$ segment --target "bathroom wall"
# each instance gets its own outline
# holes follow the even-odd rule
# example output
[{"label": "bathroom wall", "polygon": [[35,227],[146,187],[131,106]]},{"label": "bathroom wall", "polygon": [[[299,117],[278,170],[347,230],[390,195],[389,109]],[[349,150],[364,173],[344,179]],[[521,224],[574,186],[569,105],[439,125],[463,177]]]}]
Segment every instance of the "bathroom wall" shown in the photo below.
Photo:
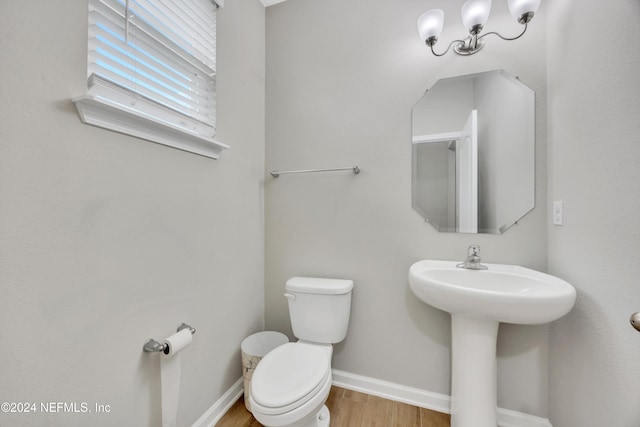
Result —
[{"label": "bathroom wall", "polygon": [[[434,57],[418,38],[415,22],[421,13],[435,6],[445,8],[447,22],[440,49],[465,32],[458,18],[462,1],[405,0],[378,0],[374,2],[359,0],[293,0],[268,7],[266,22],[266,170],[288,170],[359,165],[363,170],[358,176],[345,172],[267,177],[265,184],[266,202],[266,328],[291,333],[286,302],[282,295],[285,281],[291,276],[303,275],[352,278],[355,282],[350,330],[345,341],[334,348],[334,368],[443,394],[449,394],[450,320],[448,314],[423,304],[409,291],[407,279],[409,265],[421,259],[463,260],[468,244],[480,243],[485,262],[514,263],[541,270],[547,269],[546,200],[546,6],[544,2],[528,33],[519,41],[507,42],[492,37],[480,55]],[[439,78],[484,71],[502,68],[535,90],[537,103],[536,208],[503,235],[439,234],[411,208],[411,108]],[[547,327],[503,325],[499,331],[499,405],[507,409],[547,417]],[[522,29],[506,11],[506,2],[495,2],[487,27],[513,35]]]},{"label": "bathroom wall", "polygon": [[640,309],[640,167],[640,79],[640,52],[628,47],[636,43],[640,3],[636,1],[587,2],[570,0],[561,2],[549,2],[548,20],[549,172],[549,207],[555,199],[564,201],[564,226],[549,226],[549,271],[573,283],[579,294],[573,312],[552,326],[550,336],[550,415],[554,427],[598,426],[635,427],[640,425],[640,362],[640,334],[629,326],[629,316]]},{"label": "bathroom wall", "polygon": [[256,0],[231,0],[220,10],[218,25],[218,113],[219,139],[233,147],[217,161],[82,124],[70,99],[86,91],[87,0],[12,1],[0,0],[0,303],[0,400],[13,402],[71,402],[110,405],[110,413],[0,414],[0,425],[41,426],[157,426],[161,424],[159,355],[142,354],[142,344],[149,338],[162,339],[184,321],[198,329],[192,346],[182,353],[182,381],[178,425],[192,425],[241,375],[239,345],[244,337],[263,328],[264,239],[261,183],[264,173],[264,7]]}]

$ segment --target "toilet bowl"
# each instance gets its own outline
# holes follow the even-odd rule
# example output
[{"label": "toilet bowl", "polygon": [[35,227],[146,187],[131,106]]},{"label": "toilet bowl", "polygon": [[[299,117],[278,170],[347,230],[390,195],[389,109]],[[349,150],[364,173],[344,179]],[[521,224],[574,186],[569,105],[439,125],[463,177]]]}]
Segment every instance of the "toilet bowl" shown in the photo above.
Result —
[{"label": "toilet bowl", "polygon": [[346,335],[350,312],[351,293],[354,283],[350,280],[307,278],[296,277],[287,281],[286,287],[291,321],[294,334],[300,341],[282,345],[268,353],[257,366],[253,374],[249,399],[254,417],[266,427],[329,427],[330,413],[325,404],[332,384],[331,363],[333,344],[342,341]]},{"label": "toilet bowl", "polygon": [[298,342],[285,344],[268,353],[257,367],[252,380],[250,398],[252,410],[256,419],[266,426],[329,426],[329,411],[321,411],[329,394],[332,380],[331,369],[331,361],[332,349],[331,345]]}]

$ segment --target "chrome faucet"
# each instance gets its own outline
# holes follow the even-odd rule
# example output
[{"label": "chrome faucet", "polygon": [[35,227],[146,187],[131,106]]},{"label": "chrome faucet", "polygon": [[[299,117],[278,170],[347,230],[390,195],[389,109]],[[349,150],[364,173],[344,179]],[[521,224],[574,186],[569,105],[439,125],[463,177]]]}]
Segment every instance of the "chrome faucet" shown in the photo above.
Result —
[{"label": "chrome faucet", "polygon": [[464,262],[456,265],[456,267],[461,268],[476,270],[485,270],[489,267],[481,264],[480,251],[480,246],[476,245],[471,245],[468,249],[468,253],[467,257]]}]

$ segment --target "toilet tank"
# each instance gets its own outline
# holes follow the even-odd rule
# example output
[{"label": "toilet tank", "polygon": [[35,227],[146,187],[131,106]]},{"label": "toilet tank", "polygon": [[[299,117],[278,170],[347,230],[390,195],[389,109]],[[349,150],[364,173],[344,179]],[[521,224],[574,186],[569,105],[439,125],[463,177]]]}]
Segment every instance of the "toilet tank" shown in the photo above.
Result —
[{"label": "toilet tank", "polygon": [[286,291],[285,295],[288,299],[290,317],[293,333],[298,339],[319,343],[333,344],[342,341],[346,335],[350,317],[351,297],[353,286],[353,280],[303,277],[293,277],[286,282]]}]

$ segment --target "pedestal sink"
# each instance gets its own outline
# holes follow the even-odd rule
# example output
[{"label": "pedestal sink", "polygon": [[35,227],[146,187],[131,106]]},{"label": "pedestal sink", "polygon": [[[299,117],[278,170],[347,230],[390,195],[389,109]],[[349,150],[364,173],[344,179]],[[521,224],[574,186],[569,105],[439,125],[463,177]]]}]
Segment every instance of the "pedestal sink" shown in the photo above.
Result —
[{"label": "pedestal sink", "polygon": [[451,427],[497,427],[497,415],[496,342],[499,322],[519,324],[542,324],[554,321],[568,313],[575,303],[576,291],[572,285],[556,277],[519,266],[494,264],[486,264],[487,270],[473,270],[455,267],[459,262],[424,260],[411,265],[409,272],[409,281],[411,289],[419,299],[432,306],[451,313],[452,323],[452,366]]}]

